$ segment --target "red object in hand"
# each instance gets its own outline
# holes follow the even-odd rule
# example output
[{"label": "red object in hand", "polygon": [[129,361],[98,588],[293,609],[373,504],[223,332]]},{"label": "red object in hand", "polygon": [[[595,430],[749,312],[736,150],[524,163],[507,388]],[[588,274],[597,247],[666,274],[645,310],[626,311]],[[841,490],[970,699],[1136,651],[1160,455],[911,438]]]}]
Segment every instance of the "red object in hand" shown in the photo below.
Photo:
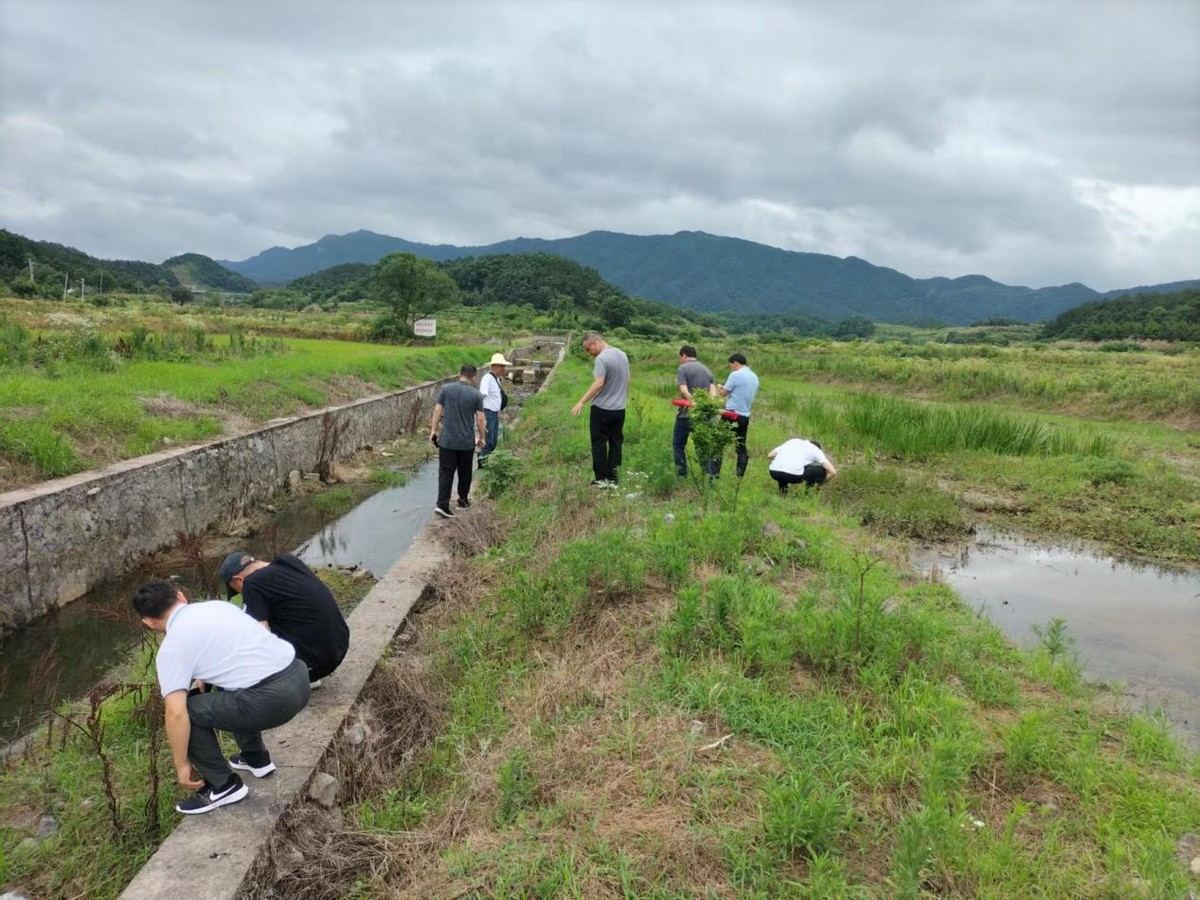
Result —
[{"label": "red object in hand", "polygon": [[740,416],[735,412],[733,410],[725,409],[720,414],[722,418],[732,421],[736,421]]},{"label": "red object in hand", "polygon": [[679,407],[691,408],[694,404],[693,401],[680,397],[672,400],[672,404]]}]

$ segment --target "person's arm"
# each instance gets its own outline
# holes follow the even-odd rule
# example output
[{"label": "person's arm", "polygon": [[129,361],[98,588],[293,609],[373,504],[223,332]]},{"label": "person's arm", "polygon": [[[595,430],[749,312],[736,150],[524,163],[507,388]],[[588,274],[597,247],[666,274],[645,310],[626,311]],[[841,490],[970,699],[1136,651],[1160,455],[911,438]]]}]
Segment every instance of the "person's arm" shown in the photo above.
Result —
[{"label": "person's arm", "polygon": [[606,378],[602,375],[598,375],[594,380],[592,384],[578,402],[572,409],[572,415],[578,416],[586,404],[600,392],[604,385]]},{"label": "person's arm", "polygon": [[176,772],[176,778],[178,783],[192,790],[199,790],[204,784],[203,779],[197,779],[188,759],[187,752],[190,735],[190,720],[187,710],[187,690],[177,690],[164,697],[165,719],[164,724]]},{"label": "person's arm", "polygon": [[778,448],[774,448],[767,454],[767,458],[771,460],[775,459],[778,453]]},{"label": "person's arm", "polygon": [[[729,388],[724,384],[714,384],[715,387],[718,393],[721,397],[727,397],[731,392]],[[712,395],[717,397],[717,394]]]},{"label": "person's arm", "polygon": [[837,469],[827,457],[824,466],[827,473],[826,480],[830,479],[837,475]]},{"label": "person's arm", "polygon": [[443,415],[443,407],[440,403],[435,405],[430,426],[430,438],[437,437],[439,425]]},{"label": "person's arm", "polygon": [[486,421],[482,408],[476,411],[476,425],[477,431],[476,446],[481,449],[485,445]]},{"label": "person's arm", "polygon": [[715,381],[711,382],[707,389],[710,397],[717,398],[719,395],[719,391],[718,386]]},{"label": "person's arm", "polygon": [[691,400],[692,398],[692,394],[687,385],[683,380],[678,383],[678,389],[680,394],[684,399]]}]

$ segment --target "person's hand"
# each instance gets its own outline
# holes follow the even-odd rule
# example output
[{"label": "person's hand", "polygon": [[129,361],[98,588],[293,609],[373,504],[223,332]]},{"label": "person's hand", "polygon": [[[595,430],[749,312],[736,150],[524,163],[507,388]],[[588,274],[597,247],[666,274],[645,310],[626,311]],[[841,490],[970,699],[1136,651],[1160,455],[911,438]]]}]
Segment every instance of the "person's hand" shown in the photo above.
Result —
[{"label": "person's hand", "polygon": [[578,402],[572,409],[572,416],[578,416],[582,410],[583,406],[583,402]]},{"label": "person's hand", "polygon": [[200,790],[204,785],[204,780],[196,778],[193,770],[190,764],[177,769],[177,782],[181,785],[191,790]]},{"label": "person's hand", "polygon": [[483,436],[476,439],[476,448],[482,449],[485,443]]}]

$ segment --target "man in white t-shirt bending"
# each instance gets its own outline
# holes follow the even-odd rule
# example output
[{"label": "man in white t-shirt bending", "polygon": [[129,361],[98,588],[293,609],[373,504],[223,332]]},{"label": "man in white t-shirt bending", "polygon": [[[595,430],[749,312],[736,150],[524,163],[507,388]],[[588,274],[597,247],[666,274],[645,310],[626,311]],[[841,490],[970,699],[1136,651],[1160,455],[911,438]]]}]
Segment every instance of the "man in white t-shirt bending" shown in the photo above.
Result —
[{"label": "man in white t-shirt bending", "polygon": [[[249,792],[234,768],[247,771],[260,778],[276,771],[260,732],[286,723],[308,704],[310,693],[308,669],[291,644],[266,629],[235,605],[221,600],[192,603],[172,583],[162,580],[145,583],[134,592],[133,605],[145,626],[164,635],[156,656],[156,668],[165,709],[165,728],[179,783],[197,792],[175,806],[183,814],[200,814],[242,800]],[[221,749],[215,729],[230,731],[240,750],[227,761]],[[209,685],[222,690],[208,692]]]},{"label": "man in white t-shirt bending", "polygon": [[780,494],[787,494],[790,485],[802,483],[809,487],[821,484],[837,474],[837,469],[827,457],[818,443],[797,437],[791,439],[768,453],[770,476],[778,483]]}]

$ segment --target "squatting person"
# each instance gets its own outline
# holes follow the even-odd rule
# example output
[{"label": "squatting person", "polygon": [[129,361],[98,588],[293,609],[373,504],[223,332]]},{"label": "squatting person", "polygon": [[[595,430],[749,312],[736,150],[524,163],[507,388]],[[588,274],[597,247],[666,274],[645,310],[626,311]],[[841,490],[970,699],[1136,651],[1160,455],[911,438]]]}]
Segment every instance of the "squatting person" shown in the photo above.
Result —
[{"label": "squatting person", "polygon": [[819,443],[796,436],[768,453],[770,477],[777,482],[780,494],[787,494],[790,485],[803,483],[808,487],[816,486],[837,475],[837,469],[828,458]]},{"label": "squatting person", "polygon": [[218,577],[231,599],[239,593],[242,597],[244,610],[252,617],[295,648],[297,656],[307,666],[313,687],[319,687],[321,679],[331,674],[343,661],[349,646],[349,627],[327,585],[298,558],[290,553],[278,554],[270,564],[240,550],[227,555],[219,570]]},{"label": "squatting person", "polygon": [[[165,709],[165,728],[179,784],[196,792],[175,806],[178,811],[187,815],[202,814],[242,800],[249,792],[234,768],[248,771],[260,778],[276,770],[262,739],[262,731],[286,723],[308,704],[310,696],[308,670],[291,645],[258,625],[233,604],[220,600],[192,603],[170,581],[158,580],[142,584],[133,595],[133,606],[147,628],[164,635],[156,656],[157,675]],[[230,731],[240,751],[226,761],[215,730]],[[207,685],[222,689],[208,692]]]}]

